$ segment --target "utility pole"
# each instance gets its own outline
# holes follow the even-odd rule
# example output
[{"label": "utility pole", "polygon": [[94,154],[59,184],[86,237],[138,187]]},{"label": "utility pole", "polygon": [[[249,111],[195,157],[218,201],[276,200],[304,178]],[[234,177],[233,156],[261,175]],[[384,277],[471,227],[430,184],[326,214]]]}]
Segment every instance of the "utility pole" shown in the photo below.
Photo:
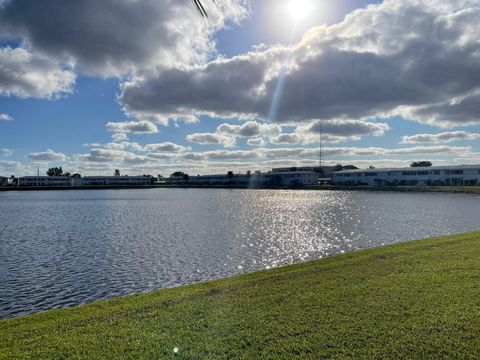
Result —
[{"label": "utility pole", "polygon": [[322,132],[323,131],[322,124],[322,120],[319,120],[319,165],[320,171],[322,168]]}]

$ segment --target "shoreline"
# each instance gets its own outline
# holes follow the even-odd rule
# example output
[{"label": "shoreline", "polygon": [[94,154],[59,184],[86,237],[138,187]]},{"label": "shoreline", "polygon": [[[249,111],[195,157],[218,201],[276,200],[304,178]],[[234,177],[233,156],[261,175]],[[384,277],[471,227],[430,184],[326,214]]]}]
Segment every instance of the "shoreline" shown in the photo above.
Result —
[{"label": "shoreline", "polygon": [[383,186],[379,187],[359,186],[347,186],[319,185],[300,187],[255,187],[255,188],[239,186],[211,185],[207,186],[193,185],[144,185],[122,186],[100,185],[92,186],[67,186],[23,187],[14,187],[10,186],[0,187],[0,192],[20,191],[54,191],[63,190],[67,191],[78,190],[117,190],[140,189],[232,189],[255,190],[288,190],[331,191],[362,191],[385,192],[425,192],[448,193],[459,193],[480,194],[480,186]]},{"label": "shoreline", "polygon": [[[477,358],[480,353],[480,320],[477,315],[478,309],[480,266],[480,231],[462,234],[411,241],[338,255],[318,260],[240,275],[229,278],[104,300],[64,310],[53,310],[0,321],[0,358],[123,358],[269,358],[288,359],[293,357],[324,358],[340,357],[347,358],[433,358],[440,353],[446,357]],[[180,350],[178,354],[172,353],[175,346]]]}]

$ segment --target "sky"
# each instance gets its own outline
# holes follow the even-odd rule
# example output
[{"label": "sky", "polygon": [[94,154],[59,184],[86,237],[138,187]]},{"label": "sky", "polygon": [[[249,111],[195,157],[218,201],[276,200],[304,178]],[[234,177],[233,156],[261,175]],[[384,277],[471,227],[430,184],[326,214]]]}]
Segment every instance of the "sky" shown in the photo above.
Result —
[{"label": "sky", "polygon": [[146,174],[167,176],[175,171],[199,174],[268,170],[273,167],[318,165],[321,132],[324,164],[352,164],[359,167],[408,166],[411,161],[428,160],[436,165],[480,163],[480,0],[395,0],[377,1],[355,0],[224,0],[204,0],[208,18],[200,16],[191,0],[0,0],[0,176],[44,174],[49,167],[62,166],[65,171],[87,175],[112,175],[115,168],[128,175]]}]

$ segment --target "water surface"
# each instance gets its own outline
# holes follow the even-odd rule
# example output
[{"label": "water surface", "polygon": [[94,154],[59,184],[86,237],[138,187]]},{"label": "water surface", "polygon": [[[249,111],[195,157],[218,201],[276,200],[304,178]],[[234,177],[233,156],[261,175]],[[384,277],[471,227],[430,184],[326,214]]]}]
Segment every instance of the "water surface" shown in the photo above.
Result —
[{"label": "water surface", "polygon": [[114,296],[185,284],[298,262],[406,240],[480,229],[480,196],[461,194],[421,193],[389,193],[333,191],[222,190],[218,189],[146,189],[142,190],[122,190],[11,192],[0,193],[0,317],[4,317],[75,305]]}]

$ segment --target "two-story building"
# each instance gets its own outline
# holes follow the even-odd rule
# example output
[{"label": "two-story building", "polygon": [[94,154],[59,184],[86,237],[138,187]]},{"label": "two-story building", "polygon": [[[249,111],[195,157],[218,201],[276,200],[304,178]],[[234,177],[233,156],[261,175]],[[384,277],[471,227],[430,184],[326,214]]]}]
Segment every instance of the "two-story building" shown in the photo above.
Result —
[{"label": "two-story building", "polygon": [[370,169],[347,170],[332,173],[332,184],[339,186],[376,186],[427,185],[431,186],[440,185],[480,185],[480,165],[462,165],[458,166],[446,166],[424,167]]}]

